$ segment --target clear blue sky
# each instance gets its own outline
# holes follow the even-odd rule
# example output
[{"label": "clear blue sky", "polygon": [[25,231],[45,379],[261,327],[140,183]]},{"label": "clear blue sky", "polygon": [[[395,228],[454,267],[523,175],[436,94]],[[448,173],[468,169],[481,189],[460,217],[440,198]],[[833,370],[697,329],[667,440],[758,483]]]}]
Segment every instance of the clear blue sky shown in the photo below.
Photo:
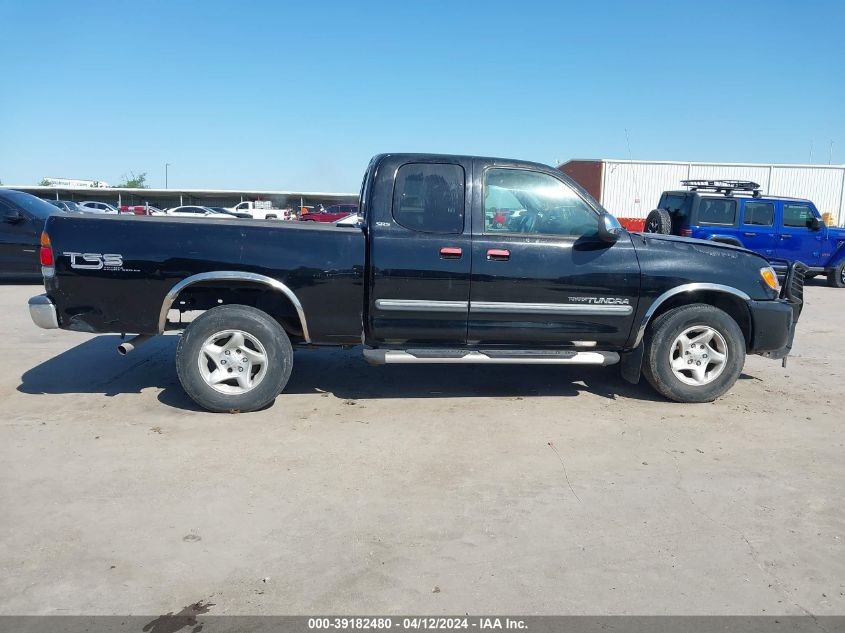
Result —
[{"label": "clear blue sky", "polygon": [[834,163],[845,163],[845,2],[612,2],[471,1],[309,2],[89,2],[0,0],[0,178],[6,184],[35,184],[44,176],[102,179],[114,184],[127,172],[147,172],[151,186],[164,186],[164,164],[169,161],[171,187],[244,188],[356,191],[369,156],[384,151],[426,151],[506,156],[550,163],[575,157],[627,158],[626,127],[633,158],[751,162],[808,162],[813,142],[813,161],[826,163],[831,139]]}]

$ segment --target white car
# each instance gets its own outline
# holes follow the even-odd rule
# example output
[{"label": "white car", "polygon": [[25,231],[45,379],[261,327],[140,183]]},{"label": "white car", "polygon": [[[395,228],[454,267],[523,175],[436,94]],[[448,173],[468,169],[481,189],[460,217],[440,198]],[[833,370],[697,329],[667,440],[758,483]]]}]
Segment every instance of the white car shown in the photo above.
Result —
[{"label": "white car", "polygon": [[168,216],[185,217],[192,217],[197,218],[199,217],[213,219],[236,219],[236,216],[222,211],[218,211],[209,207],[194,205],[185,205],[165,210],[164,214]]},{"label": "white car", "polygon": [[87,213],[110,214],[119,214],[118,208],[108,203],[93,201],[84,201],[77,204],[79,211]]},{"label": "white car", "polygon": [[243,201],[232,207],[226,207],[225,210],[234,213],[249,213],[252,218],[261,220],[268,219],[272,219],[289,220],[293,218],[290,209],[275,209],[270,201]]},{"label": "white car", "polygon": [[336,226],[352,226],[354,227],[359,225],[359,218],[357,213],[353,213],[342,218],[336,222]]}]

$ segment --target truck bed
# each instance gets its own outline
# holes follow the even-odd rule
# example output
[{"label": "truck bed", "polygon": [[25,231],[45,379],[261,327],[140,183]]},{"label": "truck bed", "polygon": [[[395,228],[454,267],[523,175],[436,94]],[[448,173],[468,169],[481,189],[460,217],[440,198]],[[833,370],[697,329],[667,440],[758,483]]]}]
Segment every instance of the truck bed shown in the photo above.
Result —
[{"label": "truck bed", "polygon": [[365,237],[359,229],[305,223],[246,220],[207,220],[169,217],[57,215],[48,219],[46,226],[56,261],[56,273],[44,283],[55,303],[61,328],[95,332],[158,333],[160,309],[169,291],[182,280],[201,273],[227,271],[254,273],[278,280],[295,293],[307,317],[311,343],[331,343],[360,342],[364,289]]}]

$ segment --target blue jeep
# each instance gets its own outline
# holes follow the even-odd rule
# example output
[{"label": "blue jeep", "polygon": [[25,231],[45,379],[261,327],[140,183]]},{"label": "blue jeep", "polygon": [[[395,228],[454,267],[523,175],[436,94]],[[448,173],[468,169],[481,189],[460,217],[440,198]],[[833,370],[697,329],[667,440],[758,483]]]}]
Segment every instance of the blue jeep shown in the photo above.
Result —
[{"label": "blue jeep", "polygon": [[810,200],[760,194],[760,185],[749,181],[725,180],[683,180],[682,184],[687,190],[667,191],[662,194],[657,209],[650,212],[646,220],[645,232],[671,234],[721,242],[743,247],[766,257],[778,268],[778,262],[801,261],[809,267],[807,277],[826,274],[830,286],[845,288],[845,229],[825,226],[815,205]]}]

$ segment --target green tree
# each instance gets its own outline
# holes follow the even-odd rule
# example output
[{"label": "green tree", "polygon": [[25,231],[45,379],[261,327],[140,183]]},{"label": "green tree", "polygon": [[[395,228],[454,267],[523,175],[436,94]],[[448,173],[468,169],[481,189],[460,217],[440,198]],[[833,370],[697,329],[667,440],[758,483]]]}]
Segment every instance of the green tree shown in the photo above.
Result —
[{"label": "green tree", "polygon": [[125,188],[135,188],[144,189],[148,188],[146,181],[147,172],[142,172],[137,175],[133,172],[130,172],[128,177],[125,173],[123,176],[124,182],[119,183],[116,187]]},{"label": "green tree", "polygon": [[52,182],[45,178],[44,178],[40,181],[39,186],[51,186]]}]

